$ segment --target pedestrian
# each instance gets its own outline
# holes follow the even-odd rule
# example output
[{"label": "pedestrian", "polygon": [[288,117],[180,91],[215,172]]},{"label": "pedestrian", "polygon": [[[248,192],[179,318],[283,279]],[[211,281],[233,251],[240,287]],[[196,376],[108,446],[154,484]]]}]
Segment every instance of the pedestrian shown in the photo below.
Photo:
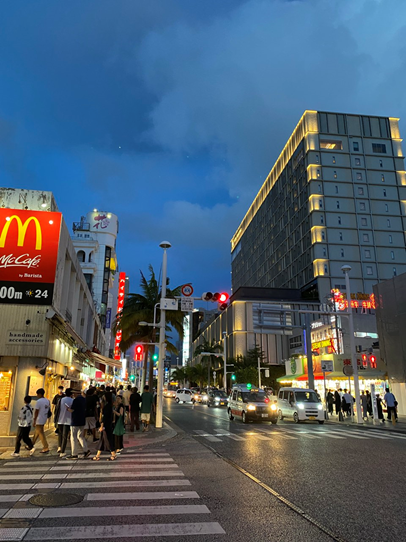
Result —
[{"label": "pedestrian", "polygon": [[52,401],[54,418],[55,434],[58,434],[58,420],[60,409],[60,403],[61,399],[65,396],[63,389],[64,390],[63,386],[59,386],[58,388],[58,392],[54,397]]},{"label": "pedestrian", "polygon": [[35,428],[34,436],[32,441],[33,447],[30,451],[30,455],[33,455],[35,451],[35,444],[39,437],[41,441],[43,448],[40,453],[44,454],[49,453],[49,447],[44,431],[44,427],[47,421],[52,415],[50,401],[45,397],[45,391],[42,387],[36,391],[37,399],[34,412],[33,425]]},{"label": "pedestrian", "polygon": [[117,454],[120,454],[124,447],[123,440],[123,436],[125,433],[124,417],[125,413],[125,409],[122,401],[122,397],[118,394],[117,396],[115,408],[113,412],[115,419],[115,421],[113,433],[115,437],[115,450]]},{"label": "pedestrian", "polygon": [[129,402],[131,394],[131,385],[128,385],[122,396],[123,400],[123,404],[126,412],[125,421],[126,423],[130,423],[129,408]]},{"label": "pedestrian", "polygon": [[383,399],[386,405],[387,409],[387,418],[388,420],[392,420],[392,412],[396,422],[397,420],[397,404],[398,404],[395,398],[394,394],[389,391],[389,388],[386,388],[386,392]]},{"label": "pedestrian", "polygon": [[364,420],[367,420],[368,418],[368,398],[364,390],[363,390],[361,394],[361,403],[363,416]]},{"label": "pedestrian", "polygon": [[340,397],[339,391],[336,390],[334,393],[335,405],[335,412],[338,416],[341,410],[341,395]]},{"label": "pedestrian", "polygon": [[149,386],[145,384],[144,390],[141,396],[141,411],[140,409],[141,417],[141,421],[143,424],[143,431],[148,431],[150,422],[151,412],[154,400],[153,394],[149,392]]},{"label": "pedestrian", "polygon": [[86,401],[85,394],[78,391],[69,410],[72,414],[71,421],[71,456],[66,458],[72,460],[78,459],[78,445],[80,444],[84,454],[82,459],[86,459],[90,454],[85,436],[85,431],[84,431],[86,420]]},{"label": "pedestrian", "polygon": [[93,437],[93,442],[95,442],[99,439],[96,436],[96,423],[98,411],[98,398],[93,387],[90,387],[86,393],[86,411],[85,428],[85,432],[90,430]]},{"label": "pedestrian", "polygon": [[140,411],[141,396],[138,392],[138,388],[134,387],[130,396],[129,402],[130,406],[130,431],[134,433],[134,424],[137,431],[141,430],[140,429],[139,419]]},{"label": "pedestrian", "polygon": [[102,410],[102,416],[100,430],[100,441],[97,453],[93,458],[93,461],[99,461],[102,452],[105,451],[110,452],[111,456],[108,460],[112,461],[116,459],[115,445],[113,431],[113,409],[112,394],[109,392],[105,392],[104,396],[105,398]]},{"label": "pedestrian", "polygon": [[366,391],[367,399],[367,411],[369,416],[373,417],[373,413],[372,398],[370,393],[367,389]]},{"label": "pedestrian", "polygon": [[334,401],[334,396],[331,390],[329,390],[326,397],[327,401],[328,409],[329,414],[333,414],[333,407],[335,400]]},{"label": "pedestrian", "polygon": [[16,457],[20,457],[21,440],[23,440],[29,450],[33,449],[33,444],[31,439],[29,435],[31,430],[31,426],[33,418],[33,411],[30,405],[31,401],[31,397],[27,395],[24,399],[24,406],[20,410],[18,417],[18,430],[15,445],[15,449],[11,456]]},{"label": "pedestrian", "polygon": [[65,457],[65,453],[69,435],[71,427],[71,413],[69,410],[73,402],[72,391],[69,387],[65,392],[65,396],[61,399],[60,404],[60,411],[58,419],[58,446],[57,453],[59,453],[61,457]]},{"label": "pedestrian", "polygon": [[378,415],[378,419],[382,421],[383,424],[385,422],[383,412],[382,403],[382,399],[381,399],[379,394],[376,394],[377,411]]},{"label": "pedestrian", "polygon": [[122,397],[124,393],[124,386],[122,385],[120,385],[118,390],[117,391],[117,395],[121,396]]},{"label": "pedestrian", "polygon": [[347,390],[346,389],[343,397],[345,400],[346,404],[346,408],[347,416],[352,416],[353,414],[353,406],[354,400],[351,394],[347,392]]}]

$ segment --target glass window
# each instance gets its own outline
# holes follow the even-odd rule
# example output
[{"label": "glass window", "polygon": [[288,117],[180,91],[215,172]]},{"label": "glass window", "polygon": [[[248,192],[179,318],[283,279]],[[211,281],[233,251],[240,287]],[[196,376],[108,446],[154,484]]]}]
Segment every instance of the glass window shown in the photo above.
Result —
[{"label": "glass window", "polygon": [[355,164],[356,166],[360,166],[361,164],[361,159],[356,157],[355,160]]},{"label": "glass window", "polygon": [[337,199],[336,204],[336,208],[339,209],[340,209],[340,203]]},{"label": "glass window", "polygon": [[369,234],[364,233],[363,236],[363,241],[365,242],[369,242]]},{"label": "glass window", "polygon": [[385,212],[388,212],[388,204],[385,204]]},{"label": "glass window", "polygon": [[391,228],[389,227],[391,227],[391,223],[390,219],[387,219],[387,227]]},{"label": "glass window", "polygon": [[321,178],[319,177],[321,176],[320,169],[317,169],[317,178]]},{"label": "glass window", "polygon": [[322,208],[323,207],[323,203],[322,199],[319,199],[319,208]]},{"label": "glass window", "polygon": [[326,257],[327,256],[327,252],[326,248],[323,248],[323,257]]},{"label": "glass window", "polygon": [[322,193],[322,189],[321,184],[318,184],[318,189],[319,193]]},{"label": "glass window", "polygon": [[358,180],[362,180],[362,174],[361,172],[357,172],[356,175],[356,179]]},{"label": "glass window", "polygon": [[335,186],[335,193],[338,194],[339,192],[339,188],[336,184]]},{"label": "glass window", "polygon": [[385,182],[385,177],[382,173],[381,177],[381,181],[384,182]]},{"label": "glass window", "polygon": [[320,401],[315,392],[313,391],[305,392],[307,391],[297,391],[296,394],[296,401],[297,403],[302,402],[306,402],[319,403]]},{"label": "glass window", "polygon": [[1,372],[0,383],[0,387],[1,391],[0,396],[0,411],[8,411],[10,407],[10,399],[12,388],[11,390],[12,378],[12,371],[4,370],[4,365]]},{"label": "glass window", "polygon": [[379,163],[380,167],[383,168],[383,162],[380,158]]},{"label": "glass window", "polygon": [[375,153],[385,153],[386,155],[386,145],[381,143],[372,143],[372,151]]},{"label": "glass window", "polygon": [[320,224],[324,225],[324,217],[322,214],[320,217]]},{"label": "glass window", "polygon": [[324,273],[327,274],[328,274],[328,267],[325,263],[324,268]]},{"label": "glass window", "polygon": [[383,196],[386,197],[387,197],[387,194],[386,189],[383,189]]},{"label": "glass window", "polygon": [[394,251],[391,251],[390,253],[392,261],[393,259],[394,261],[395,257]]},{"label": "glass window", "polygon": [[392,244],[393,244],[393,239],[392,235],[389,235],[389,243]]},{"label": "glass window", "polygon": [[344,249],[341,249],[340,254],[341,252],[341,257],[344,257]]},{"label": "glass window", "polygon": [[332,161],[334,165],[336,163],[336,159],[335,156],[332,156]]},{"label": "glass window", "polygon": [[315,157],[316,163],[319,163],[319,156],[317,153]]},{"label": "glass window", "polygon": [[334,178],[337,179],[337,171],[334,171]]},{"label": "glass window", "polygon": [[393,267],[393,275],[396,276],[397,276],[397,274],[396,267]]},{"label": "glass window", "polygon": [[342,223],[341,218],[342,217],[338,216],[338,224],[341,225]]},{"label": "glass window", "polygon": [[321,149],[334,150],[342,150],[343,146],[342,145],[342,141],[338,140],[333,140],[321,139],[320,142],[320,147]]},{"label": "glass window", "polygon": [[363,217],[361,219],[361,225],[363,226],[367,226],[367,218]]},{"label": "glass window", "polygon": [[360,209],[361,211],[365,211],[366,209],[366,204],[364,202],[360,202]]},{"label": "glass window", "polygon": [[355,152],[359,152],[359,142],[354,141],[353,144],[353,149]]},{"label": "glass window", "polygon": [[369,258],[367,259],[371,258],[371,251],[369,250],[365,250],[365,258]]},{"label": "glass window", "polygon": [[373,273],[373,271],[372,266],[367,266],[367,275],[372,275]]},{"label": "glass window", "polygon": [[343,241],[343,236],[342,232],[339,232],[339,237],[340,241]]},{"label": "glass window", "polygon": [[362,187],[358,187],[358,195],[364,195],[364,188]]},{"label": "glass window", "polygon": [[322,240],[324,241],[325,239],[325,233],[323,230],[321,233]]}]

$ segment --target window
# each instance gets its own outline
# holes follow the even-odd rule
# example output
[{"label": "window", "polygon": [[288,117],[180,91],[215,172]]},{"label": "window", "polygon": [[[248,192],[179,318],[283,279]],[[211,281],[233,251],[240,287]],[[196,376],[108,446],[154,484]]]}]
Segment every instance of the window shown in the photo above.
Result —
[{"label": "window", "polygon": [[361,224],[362,226],[366,226],[368,225],[367,222],[367,218],[363,217],[362,219],[361,217]]},{"label": "window", "polygon": [[322,189],[321,184],[318,184],[318,189],[319,193],[322,193]]},{"label": "window", "polygon": [[325,263],[324,265],[324,273],[327,274],[328,274],[328,267]]},{"label": "window", "polygon": [[338,185],[335,185],[335,193],[338,194],[339,193],[339,189]]},{"label": "window", "polygon": [[395,256],[394,251],[391,251],[390,254],[392,260],[396,259],[395,258]]},{"label": "window", "polygon": [[340,209],[340,203],[337,199],[336,204],[336,208],[339,209]]},{"label": "window", "polygon": [[317,178],[321,178],[319,177],[321,176],[320,169],[317,169]]},{"label": "window", "polygon": [[337,171],[334,171],[334,178],[337,179]]},{"label": "window", "polygon": [[381,177],[381,181],[384,182],[385,182],[385,177],[382,173]]},{"label": "window", "polygon": [[327,257],[327,252],[326,248],[323,248],[323,257]]},{"label": "window", "polygon": [[372,266],[368,266],[366,267],[367,271],[367,275],[372,275],[373,273],[373,271]]},{"label": "window", "polygon": [[338,224],[341,225],[342,223],[341,218],[342,217],[338,216]]},{"label": "window", "polygon": [[323,230],[321,233],[322,240],[325,241],[325,233]]},{"label": "window", "polygon": [[372,143],[372,151],[375,153],[385,153],[386,155],[386,145],[384,144]]},{"label": "window", "polygon": [[324,222],[324,217],[322,214],[320,217],[320,224],[322,224],[323,226]]},{"label": "window", "polygon": [[370,259],[371,257],[371,251],[369,250],[365,250],[365,258]]},{"label": "window", "polygon": [[383,189],[383,196],[386,197],[387,197],[387,194],[386,189]]},{"label": "window", "polygon": [[343,241],[343,236],[342,232],[339,232],[339,240],[342,241]]},{"label": "window", "polygon": [[358,195],[364,195],[364,188],[362,187],[358,187]]},{"label": "window", "polygon": [[361,172],[357,172],[356,175],[356,179],[358,180],[362,180],[362,174]]},{"label": "window", "polygon": [[369,242],[369,234],[364,233],[363,236],[363,241],[365,242]]},{"label": "window", "polygon": [[389,243],[392,244],[393,244],[393,239],[392,235],[389,235]]},{"label": "window", "polygon": [[360,210],[363,211],[367,210],[366,209],[366,204],[364,202],[360,202],[359,207],[360,205]]},{"label": "window", "polygon": [[355,158],[355,165],[357,166],[361,166],[361,159],[359,158]]},{"label": "window", "polygon": [[315,158],[317,164],[318,162],[319,164],[319,155],[317,154]]},{"label": "window", "polygon": [[391,224],[390,219],[387,219],[387,227],[390,228],[391,226]]},{"label": "window", "polygon": [[320,209],[323,208],[323,203],[322,199],[319,199],[319,207]]},{"label": "window", "polygon": [[335,156],[332,156],[332,161],[334,165],[336,163],[336,159]]},{"label": "window", "polygon": [[379,163],[380,167],[383,168],[383,162],[380,158]]},{"label": "window", "polygon": [[83,263],[84,262],[86,261],[86,256],[84,251],[78,251],[77,255],[79,262]]},{"label": "window", "polygon": [[334,150],[342,150],[343,146],[342,145],[342,141],[338,140],[333,140],[321,139],[320,142],[320,147],[321,149]]},{"label": "window", "polygon": [[397,274],[396,267],[393,267],[393,275],[396,276],[397,276]]},{"label": "window", "polygon": [[340,253],[342,258],[344,257],[344,249],[341,249]]},{"label": "window", "polygon": [[358,152],[359,152],[359,142],[354,141],[353,144],[353,151]]},{"label": "window", "polygon": [[385,212],[388,212],[388,204],[385,204]]}]

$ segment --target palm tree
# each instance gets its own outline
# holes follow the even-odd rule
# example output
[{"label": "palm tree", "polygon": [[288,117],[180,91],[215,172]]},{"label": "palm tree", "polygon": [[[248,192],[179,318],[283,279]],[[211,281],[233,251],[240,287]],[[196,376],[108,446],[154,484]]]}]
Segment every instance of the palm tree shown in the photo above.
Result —
[{"label": "palm tree", "polygon": [[204,384],[207,382],[208,372],[208,367],[201,364],[198,364],[191,367],[188,367],[189,371],[189,380],[192,382],[197,382],[200,388],[203,388]]},{"label": "palm tree", "polygon": [[172,373],[171,375],[171,379],[179,382],[183,384],[183,388],[185,384],[185,380],[187,379],[187,368],[182,367],[177,367]]},{"label": "palm tree", "polygon": [[[140,326],[139,322],[146,322],[150,323],[154,322],[154,313],[156,308],[156,317],[159,322],[160,312],[158,306],[161,295],[161,289],[152,265],[149,265],[149,280],[140,270],[141,278],[140,285],[141,293],[137,293],[129,294],[125,301],[123,309],[119,315],[117,315],[113,328],[115,334],[120,328],[122,332],[122,338],[120,344],[120,349],[123,353],[136,343],[154,343],[158,342],[159,329],[149,326]],[[183,314],[181,310],[172,311],[166,311],[166,331],[170,331],[172,326],[178,334],[181,339],[183,336]],[[146,371],[148,360],[150,356],[149,376],[148,381],[152,388],[153,374],[153,368],[152,357],[155,347],[154,345],[149,346],[145,344],[145,349],[144,368],[143,375],[146,375]],[[172,290],[167,287],[166,294],[167,299],[180,295],[180,286]],[[178,353],[177,349],[170,341],[166,340],[166,348],[168,352],[176,354]],[[167,285],[169,285],[169,279],[167,279]]]},{"label": "palm tree", "polygon": [[216,356],[216,353],[221,353],[223,350],[223,346],[220,344],[213,341],[211,343],[205,339],[204,339],[202,344],[197,347],[194,352],[194,356],[202,355],[201,361],[206,367],[206,372],[207,376],[209,375],[208,368],[214,367],[218,368],[220,364],[222,365],[223,356]]}]

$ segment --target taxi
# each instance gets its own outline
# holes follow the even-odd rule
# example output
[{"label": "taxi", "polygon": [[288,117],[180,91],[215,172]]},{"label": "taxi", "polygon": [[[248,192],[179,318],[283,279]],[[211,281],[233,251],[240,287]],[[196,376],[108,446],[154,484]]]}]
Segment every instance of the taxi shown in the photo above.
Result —
[{"label": "taxi", "polygon": [[250,421],[270,421],[272,424],[276,424],[278,419],[278,410],[276,402],[269,399],[264,390],[253,386],[249,384],[240,384],[233,386],[228,403],[227,411],[230,420],[234,420],[235,417],[241,418],[243,423],[247,423]]}]

